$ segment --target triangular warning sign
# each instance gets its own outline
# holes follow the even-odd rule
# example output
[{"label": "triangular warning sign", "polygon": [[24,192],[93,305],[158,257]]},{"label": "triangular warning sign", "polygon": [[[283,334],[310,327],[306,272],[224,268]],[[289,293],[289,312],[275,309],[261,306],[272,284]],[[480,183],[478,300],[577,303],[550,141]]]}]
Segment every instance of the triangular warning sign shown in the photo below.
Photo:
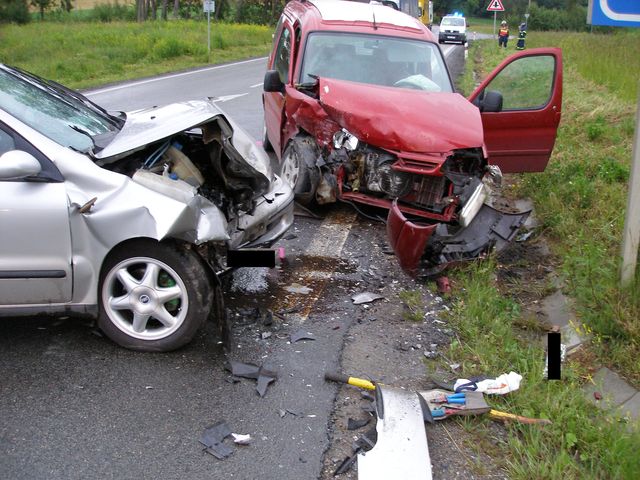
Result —
[{"label": "triangular warning sign", "polygon": [[487,8],[487,11],[503,11],[505,10],[501,1],[502,0],[491,0]]}]

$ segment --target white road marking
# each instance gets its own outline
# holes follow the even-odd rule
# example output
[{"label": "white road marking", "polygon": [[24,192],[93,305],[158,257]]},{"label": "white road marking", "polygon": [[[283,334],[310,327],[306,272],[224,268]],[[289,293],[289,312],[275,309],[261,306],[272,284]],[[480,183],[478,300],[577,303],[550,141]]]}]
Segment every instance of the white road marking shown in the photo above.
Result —
[{"label": "white road marking", "polygon": [[132,87],[156,82],[172,78],[176,78],[201,73],[249,63],[260,61],[264,61],[268,58],[265,57],[247,60],[204,68],[192,71],[179,73],[138,81],[101,89],[87,91],[86,94],[91,95],[96,95]]},{"label": "white road marking", "polygon": [[325,218],[305,252],[308,255],[335,258],[339,258],[345,243],[357,214],[353,211],[333,211]]},{"label": "white road marking", "polygon": [[263,86],[263,83],[265,82],[261,82],[254,85],[252,85],[248,88],[255,88]]},{"label": "white road marking", "polygon": [[[324,220],[316,232],[311,242],[305,251],[305,255],[317,257],[334,258],[340,258],[350,231],[357,216],[356,212],[348,210],[344,211],[333,210]],[[288,316],[290,322],[298,325],[302,325],[317,302],[322,296],[326,287],[335,275],[331,273],[318,271],[308,271],[300,279],[302,284],[305,280],[314,280],[312,293],[298,298],[297,304],[302,307],[302,312]]]},{"label": "white road marking", "polygon": [[214,104],[215,103],[222,102],[223,103],[234,99],[240,97],[247,95],[248,95],[248,92],[244,92],[246,93],[227,95],[213,98],[212,100]]},{"label": "white road marking", "polygon": [[449,48],[444,52],[444,57],[447,58],[454,50],[454,46],[452,45],[448,45]]}]

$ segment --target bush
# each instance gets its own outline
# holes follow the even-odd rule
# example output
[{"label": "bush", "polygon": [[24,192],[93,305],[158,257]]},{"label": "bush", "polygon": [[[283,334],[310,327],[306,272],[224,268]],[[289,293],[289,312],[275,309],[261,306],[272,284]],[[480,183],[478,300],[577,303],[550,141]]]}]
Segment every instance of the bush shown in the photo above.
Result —
[{"label": "bush", "polygon": [[122,20],[123,21],[132,21],[136,20],[136,12],[133,7],[124,4],[120,5],[117,0],[113,4],[109,3],[95,5],[89,17],[90,20],[98,21],[106,23]]},{"label": "bush", "polygon": [[[531,4],[530,15],[528,26],[528,30],[547,31],[586,31],[589,27],[586,22],[587,14],[587,9],[584,7],[576,7],[570,10],[559,10],[540,7],[535,4]],[[520,24],[514,21],[514,25]]]},{"label": "bush", "polygon": [[25,24],[29,22],[31,18],[30,17],[26,0],[4,0],[0,5],[0,23],[10,23]]}]

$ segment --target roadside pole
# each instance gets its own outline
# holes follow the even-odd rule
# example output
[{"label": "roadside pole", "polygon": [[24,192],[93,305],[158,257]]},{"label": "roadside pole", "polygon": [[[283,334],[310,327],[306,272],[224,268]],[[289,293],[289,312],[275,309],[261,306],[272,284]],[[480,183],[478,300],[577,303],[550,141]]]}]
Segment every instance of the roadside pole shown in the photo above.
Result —
[{"label": "roadside pole", "polygon": [[496,36],[496,19],[497,13],[495,10],[493,13],[493,35],[494,41],[497,37]]},{"label": "roadside pole", "polygon": [[622,252],[621,283],[623,287],[631,285],[634,281],[638,255],[638,251],[640,240],[640,84],[639,82],[635,130],[628,198],[625,222],[623,233]]},{"label": "roadside pole", "polygon": [[212,59],[210,58],[211,54],[211,12],[215,12],[215,0],[203,0],[203,11],[207,13],[207,39],[208,59],[208,63]]},{"label": "roadside pole", "polygon": [[490,0],[486,10],[492,12],[493,12],[493,38],[495,39],[497,38],[496,31],[496,26],[497,12],[499,11],[504,12],[504,7],[501,0]]}]

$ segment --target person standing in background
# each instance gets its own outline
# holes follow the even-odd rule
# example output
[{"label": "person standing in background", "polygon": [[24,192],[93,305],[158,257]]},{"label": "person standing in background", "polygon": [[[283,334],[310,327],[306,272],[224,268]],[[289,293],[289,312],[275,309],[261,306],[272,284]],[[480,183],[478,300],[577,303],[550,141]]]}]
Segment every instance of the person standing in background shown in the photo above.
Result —
[{"label": "person standing in background", "polygon": [[507,24],[507,23],[504,19],[501,23],[501,27],[499,31],[498,40],[498,46],[500,47],[504,46],[505,50],[507,48],[507,44],[509,35],[509,30]]},{"label": "person standing in background", "polygon": [[527,32],[526,31],[526,23],[521,23],[519,27],[518,39],[517,41],[516,50],[523,50],[525,47],[525,40]]}]

